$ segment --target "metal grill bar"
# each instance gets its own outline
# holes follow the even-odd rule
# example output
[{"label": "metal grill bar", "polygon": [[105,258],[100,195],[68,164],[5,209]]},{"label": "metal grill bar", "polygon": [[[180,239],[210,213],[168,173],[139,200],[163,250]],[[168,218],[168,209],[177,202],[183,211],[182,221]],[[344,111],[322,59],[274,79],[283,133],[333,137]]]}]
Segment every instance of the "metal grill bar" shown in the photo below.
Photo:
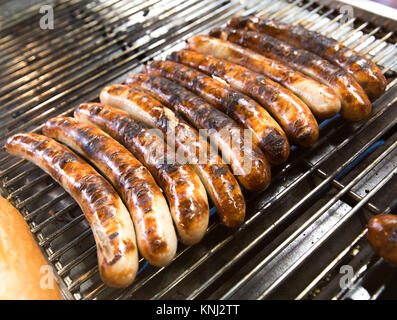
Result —
[{"label": "metal grill bar", "polygon": [[[51,71],[51,64],[48,63],[56,57],[62,57],[61,61],[57,60],[52,62],[60,66],[62,61],[72,55],[68,54],[65,58],[64,55],[65,51],[70,53],[71,49],[81,52],[85,45],[98,42],[98,38],[103,38],[100,42],[105,42],[106,38],[110,38],[116,32],[112,29],[116,29],[127,18],[129,18],[139,13],[140,11],[156,8],[156,4],[158,4],[160,0],[154,1],[153,0],[137,6],[136,3],[132,3],[130,7],[122,7],[123,13],[118,15],[112,11],[107,15],[103,14],[102,17],[108,19],[105,29],[104,24],[98,24],[96,20],[83,25],[87,30],[81,30],[78,26],[70,32],[65,34],[64,36],[55,38],[59,44],[48,50],[48,43],[44,43],[40,48],[46,49],[35,52],[32,50],[28,52],[33,56],[42,55],[41,59],[34,64],[25,67],[25,69],[30,69],[34,72],[38,67],[45,66],[44,71]],[[72,56],[76,56],[75,52]],[[10,71],[14,71],[11,67]],[[7,89],[6,87],[1,90]],[[34,69],[31,68],[33,65]],[[18,70],[20,71],[24,68]]]},{"label": "metal grill bar", "polygon": [[[22,121],[29,115],[36,113],[68,95],[73,92],[81,90],[81,88],[95,80],[100,79],[105,75],[118,69],[127,63],[136,59],[144,53],[140,52],[129,57],[121,62],[111,66],[106,70],[99,72],[90,78],[86,76],[90,73],[88,72],[83,72],[81,76],[87,78],[69,89],[63,91],[30,109],[16,119],[7,123],[11,126],[16,123]],[[11,130],[2,138],[5,139],[19,131],[23,130],[34,123],[45,118],[58,111],[56,108],[51,108],[34,119],[27,122],[23,125],[13,130]],[[191,26],[194,26],[199,24],[213,16],[223,11],[227,6],[235,6],[232,2],[231,4],[216,10],[208,12],[208,16],[194,21]],[[160,44],[155,42],[153,46],[150,42],[151,46],[147,49],[144,52],[155,49],[160,49],[164,44],[163,38],[159,40]],[[102,81],[93,88],[90,88],[91,91],[103,86],[110,80]],[[122,53],[116,56],[112,61],[116,61],[126,55],[126,53]],[[116,78],[127,71],[125,69],[119,72],[111,78]],[[184,27],[176,32],[175,37],[183,33]],[[64,83],[61,87],[59,85],[57,89],[64,89]],[[137,48],[132,48],[126,51],[131,52]],[[212,9],[212,6],[205,8],[208,10]],[[110,63],[106,63],[99,66],[101,67]],[[66,100],[63,104],[70,102]],[[202,11],[198,13],[202,16]],[[133,68],[128,68],[129,70]]]},{"label": "metal grill bar", "polygon": [[316,8],[308,13],[307,15],[297,20],[293,21],[291,21],[292,25],[302,24],[309,19],[319,11],[323,9],[325,7],[322,5]]},{"label": "metal grill bar", "polygon": [[[127,39],[128,34],[108,42],[105,38],[92,44],[92,38],[89,42],[90,46],[87,48],[79,46],[79,50],[77,52],[54,61],[58,68],[50,69],[51,65],[45,59],[42,63],[47,66],[38,75],[36,70],[32,72],[40,77],[40,81],[31,83],[28,87],[24,87],[24,89],[29,89],[36,88],[37,84],[43,86],[47,83],[47,88],[50,88],[49,83],[51,84],[61,77],[65,77],[65,74],[60,72],[67,70],[67,75],[72,74],[77,70],[76,67],[84,67],[91,64],[97,60],[100,61],[107,55],[119,50],[117,44]],[[87,60],[91,54],[95,54],[100,52],[100,55],[95,55],[95,61]],[[82,76],[70,79],[69,82],[72,83],[83,78]],[[29,95],[26,94],[17,98],[20,99],[26,96],[30,96],[37,91],[35,90],[31,90]],[[10,101],[1,108],[6,108],[19,100],[14,101]],[[14,108],[11,112],[17,112],[23,107],[21,106],[18,108]],[[83,76],[90,73],[94,69],[89,69]],[[137,34],[138,36],[147,30],[144,29]],[[59,74],[54,80],[53,76],[59,73]],[[106,51],[109,47],[113,51]],[[51,79],[51,81],[43,82],[47,79]],[[52,89],[48,91],[50,93],[55,90]],[[9,98],[11,94],[4,97],[5,98]],[[21,84],[15,82],[15,86]],[[3,117],[5,117],[9,114],[4,114]],[[201,3],[196,1],[196,5]],[[47,74],[49,70],[53,72]],[[75,68],[70,70],[73,65]],[[45,97],[43,94],[40,98]],[[99,44],[103,44],[102,46],[98,46]],[[14,91],[11,95],[15,95]],[[80,54],[85,53],[84,56]],[[177,11],[172,14],[178,13]],[[191,2],[187,3],[191,5]],[[77,57],[79,59],[73,59]]]},{"label": "metal grill bar", "polygon": [[[389,181],[392,179],[397,172],[397,168],[396,168],[391,172],[366,196],[347,214],[336,224],[334,228],[330,230],[317,242],[298,260],[276,281],[265,291],[260,295],[258,299],[263,299],[279,285],[281,281],[288,277],[294,269],[296,269],[303,261],[306,258],[324,242],[335,231],[355,213],[374,195]],[[389,148],[354,179],[332,199],[315,214],[307,223],[303,224],[301,228],[291,235],[285,243],[285,247],[293,241],[300,234],[305,230],[337,201],[351,188],[366,175],[390,153],[396,148],[397,142],[396,142]],[[251,277],[254,275],[250,273],[249,276]]]},{"label": "metal grill bar", "polygon": [[[19,38],[15,37],[13,41],[8,41],[5,46],[0,46],[1,49],[5,51],[6,55],[0,61],[3,63],[12,60],[12,63],[16,64],[24,61],[24,59],[29,58],[45,50],[50,51],[45,45],[46,43],[53,44],[53,40],[56,43],[65,39],[62,36],[62,31],[67,30],[71,30],[67,35],[76,33],[76,30],[73,30],[68,26],[68,20],[58,10],[54,22],[60,30],[55,30],[49,34],[44,36],[44,37],[37,34],[29,34],[30,30],[26,30],[27,34],[25,33]],[[99,13],[103,10],[112,8],[117,9],[119,0],[114,0],[109,2],[104,5],[99,6],[99,10],[92,10],[92,13]],[[94,16],[85,17],[82,14],[81,20],[77,22],[75,26],[79,28],[82,27],[82,31],[87,28],[85,24],[89,23],[91,19],[94,19]],[[84,8],[84,4],[78,3],[73,7],[67,7],[67,11],[64,15],[70,15],[83,8]],[[18,52],[21,59],[15,59],[7,56]],[[21,48],[21,43],[34,43],[23,48]],[[94,26],[91,22],[90,27]],[[28,52],[27,56],[23,55]],[[60,36],[61,34],[61,38],[57,38]]]},{"label": "metal grill bar", "polygon": [[325,276],[328,273],[335,268],[335,266],[343,260],[352,249],[353,248],[366,236],[368,230],[366,227],[353,241],[350,245],[345,248],[326,268],[324,268],[322,272],[315,278],[313,280],[296,298],[296,300],[300,300],[304,298],[310,291],[312,291]]},{"label": "metal grill bar", "polygon": [[62,267],[58,272],[59,277],[60,276],[63,276],[73,268],[83,261],[88,257],[91,255],[94,255],[96,252],[96,246],[94,245],[89,248],[89,249],[85,251],[80,255],[70,262]]},{"label": "metal grill bar", "polygon": [[[5,109],[12,105],[15,105],[20,100],[31,97],[37,93],[37,85],[48,89],[48,91],[44,91],[38,98],[41,99],[52,95],[54,90],[51,86],[53,82],[63,78],[66,75],[62,72],[67,70],[67,74],[72,74],[83,67],[91,65],[91,69],[88,70],[83,74],[73,78],[61,84],[66,87],[71,83],[74,83],[85,78],[83,77],[93,72],[97,66],[92,64],[96,61],[100,61],[104,59],[106,55],[113,53],[106,49],[113,47],[113,51],[118,51],[118,46],[114,47],[122,39],[118,38],[107,43],[102,47],[96,48],[97,43],[92,47],[87,50],[87,54],[81,55],[81,51],[67,58],[68,63],[63,63],[65,59],[56,60],[62,67],[52,70],[54,72],[48,74],[38,82],[33,82],[28,86],[24,86],[24,90],[29,89],[29,91],[24,93],[16,99],[7,102],[0,109]],[[33,104],[28,99],[26,102],[21,104],[17,107],[5,112],[0,116],[0,120],[4,119],[17,112],[28,109]],[[99,53],[94,60],[87,60],[91,55],[97,53]],[[74,57],[79,55],[79,59],[73,59]],[[195,10],[194,5],[190,9]],[[19,122],[19,118],[14,120]],[[14,91],[11,95],[15,95]],[[59,74],[55,77],[53,76]]]},{"label": "metal grill bar", "polygon": [[[71,211],[73,209],[77,208],[77,204],[75,203],[71,203],[71,204],[62,210],[57,212],[57,213],[52,216],[33,228],[32,229],[32,233],[36,233],[40,231],[54,221],[60,218]],[[66,198],[67,194],[65,193],[66,194],[60,196],[56,198],[52,201],[47,203],[45,206],[45,208],[41,207],[41,210],[47,209],[52,207],[55,203]],[[44,246],[44,245],[41,241],[41,245]]]},{"label": "metal grill bar", "polygon": [[[371,261],[369,261],[362,266],[354,275],[352,281],[352,283],[356,283],[356,287],[359,286],[363,279],[365,275],[365,274],[369,272],[371,268],[375,268],[380,265],[383,261],[382,257],[375,262],[375,263],[371,265]],[[337,300],[342,298],[348,292],[348,288],[344,288],[335,296],[331,299],[333,300]]]},{"label": "metal grill bar", "polygon": [[[26,41],[26,37],[21,39],[21,37],[25,36],[27,32],[31,31],[31,25],[34,23],[38,24],[41,17],[37,15],[35,15],[23,21],[27,23],[16,30],[12,24],[15,22],[10,21],[10,27],[4,27],[4,29],[0,31],[0,33],[2,36],[0,40],[0,46],[4,43],[8,43],[12,44],[19,40]],[[63,9],[69,9],[74,7],[73,3],[79,2],[77,1],[66,1],[59,2],[54,5],[54,10],[57,10],[57,13],[61,15],[65,10]],[[22,11],[20,14],[24,14]]]},{"label": "metal grill bar", "polygon": [[[334,179],[329,183],[338,190],[341,190],[345,187],[338,180]],[[368,202],[366,205],[367,209],[376,214],[380,214],[380,209]],[[352,190],[348,190],[348,195],[353,198],[354,201],[358,202],[362,200],[362,198],[353,191]],[[326,179],[327,178],[327,174],[320,169],[317,169],[315,173],[319,175],[322,179]]]}]

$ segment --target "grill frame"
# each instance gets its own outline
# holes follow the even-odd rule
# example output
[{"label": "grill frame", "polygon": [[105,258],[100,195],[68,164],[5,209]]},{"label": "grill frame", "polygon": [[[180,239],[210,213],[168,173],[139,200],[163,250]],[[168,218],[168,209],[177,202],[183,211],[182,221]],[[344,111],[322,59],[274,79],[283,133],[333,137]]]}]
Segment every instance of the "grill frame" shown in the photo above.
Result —
[{"label": "grill frame", "polygon": [[[113,298],[117,299],[134,298],[149,298],[153,299],[164,298],[236,298],[235,294],[253,288],[247,285],[250,280],[255,278],[269,259],[269,255],[260,258],[261,251],[259,247],[263,245],[271,247],[273,243],[278,244],[278,250],[271,252],[274,257],[283,252],[282,241],[277,240],[286,226],[293,226],[297,224],[298,228],[306,224],[310,226],[308,222],[299,222],[299,218],[307,211],[306,201],[301,200],[294,204],[294,210],[290,209],[271,223],[265,219],[271,208],[279,203],[281,199],[294,189],[292,186],[303,186],[302,182],[308,179],[316,186],[309,192],[312,196],[303,195],[311,203],[316,192],[330,184],[331,191],[346,190],[343,202],[355,204],[361,216],[368,218],[370,214],[386,212],[389,207],[381,208],[372,201],[365,201],[373,196],[378,196],[376,192],[363,196],[347,187],[350,181],[342,182],[335,177],[352,163],[371,146],[387,134],[393,139],[396,126],[395,107],[397,99],[396,77],[389,84],[387,92],[374,103],[374,111],[367,121],[349,125],[337,118],[323,124],[320,140],[309,151],[298,148],[284,166],[275,169],[274,178],[277,182],[263,195],[248,195],[247,202],[251,209],[243,226],[236,231],[225,230],[212,216],[207,236],[201,244],[188,248],[180,246],[175,262],[169,267],[160,269],[152,267],[145,268],[131,287],[117,292],[106,287],[98,279],[98,270],[95,263],[95,248],[89,228],[77,206],[61,188],[40,170],[30,164],[6,155],[3,150],[0,155],[0,178],[2,182],[0,189],[2,195],[9,198],[16,207],[21,210],[44,254],[57,271],[57,278],[66,299]],[[68,69],[69,65],[62,64],[48,74],[49,89],[32,100],[33,90],[26,98],[26,102],[21,102],[21,97],[10,94],[12,87],[1,87],[0,92],[0,110],[9,109],[8,113],[0,114],[0,124],[12,117],[0,133],[1,143],[11,134],[24,130],[39,132],[44,121],[51,116],[60,115],[70,115],[75,105],[86,100],[96,100],[100,88],[109,83],[124,79],[127,74],[140,69],[143,63],[150,59],[162,57],[170,50],[174,50],[183,45],[183,41],[192,35],[207,31],[211,28],[222,24],[232,15],[255,13],[259,8],[264,14],[272,13],[272,9],[283,3],[286,9],[278,11],[278,17],[288,18],[291,10],[295,10],[294,17],[304,18],[304,9],[326,4],[322,1],[295,1],[290,4],[280,0],[265,8],[272,1],[258,1],[248,4],[232,1],[217,2],[192,0],[188,2],[193,7],[185,8],[182,1],[174,0],[164,5],[169,9],[161,11],[160,15],[165,16],[166,21],[177,28],[176,34],[173,33],[174,29],[168,29],[157,41],[147,38],[147,45],[140,43],[130,46],[131,39],[121,25],[115,30],[113,25],[93,29],[96,35],[102,34],[100,51],[104,57],[108,57],[108,51],[102,51],[107,46],[115,52],[108,61],[98,57],[98,66],[90,60],[85,67],[92,67],[74,75],[71,71],[66,78],[68,82],[60,82],[54,90],[51,85],[59,81],[54,75],[64,76],[63,71]],[[365,228],[352,240],[304,290],[305,295],[300,294],[297,298],[305,298],[318,288],[316,280],[323,280],[322,275],[336,269],[342,259],[347,257],[351,250],[356,249],[356,244],[364,242]],[[214,258],[223,255],[221,260],[229,258],[219,270],[211,275],[212,270],[203,273],[205,278],[208,272],[211,276],[201,284],[199,279],[197,289],[189,294],[182,293],[188,287],[177,288],[192,275]],[[327,172],[323,167],[337,150],[341,150],[363,139],[363,145],[340,166],[332,173]],[[257,231],[258,221],[268,224],[267,229],[232,258],[230,246],[253,230]],[[61,17],[68,16],[68,3],[75,4],[76,16],[77,21],[85,17],[80,0],[59,1],[55,9],[61,7]],[[163,20],[156,21],[157,15],[150,16],[150,11],[142,18],[147,27],[133,35],[138,39],[154,26],[160,26]],[[327,151],[323,159],[315,159],[324,152],[316,154],[315,150],[332,146],[329,140],[336,135],[339,128],[347,138],[338,142],[332,151]],[[356,275],[357,280],[354,285],[359,288],[366,273],[359,273],[363,266],[367,266],[366,270],[384,264],[383,259],[377,259],[374,263],[367,261],[360,267]],[[53,244],[64,234],[79,227],[82,232],[70,242],[57,244],[56,251]],[[393,35],[388,36],[387,27],[395,22],[372,16],[371,21],[382,21],[381,27],[387,30],[383,34],[375,27],[379,34],[379,39],[390,40]],[[80,244],[83,252],[74,259],[63,265],[59,260]],[[246,272],[240,280],[227,287],[228,282],[222,283],[229,275],[240,275],[236,269],[241,267]],[[21,73],[24,68],[34,75],[37,70],[34,66],[41,60],[32,60],[27,66],[14,71],[18,77],[27,75]],[[49,236],[45,237],[41,232],[53,224],[59,224]],[[251,263],[258,261],[257,267],[248,268],[240,260],[248,257]],[[83,274],[71,275],[72,271],[87,261]],[[145,296],[144,288],[149,284],[156,288],[152,296]],[[60,210],[41,221],[37,219],[47,210]],[[56,192],[50,203],[43,199],[43,204],[35,202],[52,192]],[[283,177],[292,172],[296,174],[298,180],[283,181]],[[160,0],[154,0],[139,6],[140,11],[144,5],[150,7],[164,2]],[[268,298],[274,290],[265,289],[257,298]],[[168,284],[160,280],[162,274],[174,276]],[[337,23],[343,17],[334,14],[329,27]],[[371,131],[379,123],[384,126],[372,135],[363,133]],[[336,25],[336,30],[341,31],[354,22],[346,22],[341,26]],[[74,63],[71,59],[80,53],[65,57],[73,65],[78,64],[83,58]],[[96,12],[106,11],[107,5],[95,7]],[[335,297],[339,298],[348,297],[342,289]],[[90,18],[85,26],[89,28],[96,20]],[[366,17],[365,12],[358,11],[356,18]],[[129,5],[122,1],[114,1],[124,8]],[[389,73],[397,66],[393,64],[386,67]],[[133,5],[140,1],[134,1],[131,5],[132,12],[139,10]],[[110,10],[108,16],[119,17],[114,11]],[[384,53],[384,57],[377,59],[381,62],[391,55]],[[215,230],[222,231],[222,236],[214,235]],[[28,110],[13,118],[13,113]],[[38,90],[34,82],[28,88]],[[92,44],[99,42],[94,38],[87,43]],[[33,116],[27,123],[23,121],[29,115]],[[5,49],[5,43],[1,40],[0,48]],[[37,53],[34,45],[29,52]],[[38,189],[37,193],[30,194],[33,188]],[[81,93],[81,88],[85,86],[89,88]],[[301,2],[305,3],[300,8],[296,5]],[[92,288],[86,284],[93,280]],[[114,25],[120,20],[114,18]],[[159,283],[153,286],[153,279]],[[21,35],[19,38],[26,39],[25,35]],[[42,40],[51,39],[50,35]],[[208,12],[211,16],[202,16]],[[13,52],[19,52],[16,46]],[[32,54],[24,58],[31,59]],[[299,236],[303,232],[294,232]],[[187,10],[178,11],[179,7]],[[70,85],[67,90],[60,90]],[[190,18],[187,22],[182,18]],[[106,21],[107,15],[101,19]],[[306,153],[314,155],[310,158]],[[395,167],[391,172],[395,175]],[[364,213],[360,209],[365,206]],[[321,215],[318,210],[314,214]],[[42,60],[44,66],[47,60]],[[324,209],[324,215],[329,211]],[[2,58],[2,62],[9,61]],[[109,62],[116,62],[115,66]],[[114,70],[117,74],[110,74]],[[102,1],[93,1],[100,4]],[[193,19],[198,15],[198,20]],[[11,125],[11,130],[6,131]],[[183,269],[183,264],[188,266]],[[43,69],[43,75],[47,75]],[[140,296],[137,292],[143,292]],[[382,293],[377,291],[378,296]],[[83,79],[82,83],[77,81]],[[59,105],[54,105],[59,101]],[[356,181],[361,182],[361,178]]]}]

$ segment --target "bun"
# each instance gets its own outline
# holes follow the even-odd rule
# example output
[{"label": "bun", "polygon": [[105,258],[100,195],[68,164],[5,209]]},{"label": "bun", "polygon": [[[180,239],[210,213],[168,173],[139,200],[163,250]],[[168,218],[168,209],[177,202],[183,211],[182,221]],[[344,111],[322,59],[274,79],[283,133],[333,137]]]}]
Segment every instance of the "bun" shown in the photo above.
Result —
[{"label": "bun", "polygon": [[47,263],[31,233],[29,228],[19,211],[12,206],[6,199],[0,197],[0,300],[58,300],[63,298],[53,275],[51,267]]}]

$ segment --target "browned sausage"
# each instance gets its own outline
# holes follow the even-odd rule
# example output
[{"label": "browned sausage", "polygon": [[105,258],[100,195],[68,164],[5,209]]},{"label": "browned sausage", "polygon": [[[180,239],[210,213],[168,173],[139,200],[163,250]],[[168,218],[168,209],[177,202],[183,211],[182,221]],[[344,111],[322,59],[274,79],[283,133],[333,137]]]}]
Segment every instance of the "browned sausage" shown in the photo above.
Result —
[{"label": "browned sausage", "polygon": [[250,31],[227,29],[215,29],[211,31],[211,35],[245,46],[273,59],[277,60],[290,66],[333,88],[340,98],[342,104],[341,113],[344,118],[353,121],[358,121],[363,119],[369,115],[372,109],[370,101],[364,90],[357,82],[354,78],[342,69],[333,65],[327,61],[305,50],[295,48],[287,44],[269,36],[255,32]]},{"label": "browned sausage", "polygon": [[[172,53],[170,57],[173,60],[197,69],[207,74],[216,76],[221,78],[228,82],[232,87],[250,96],[256,100],[269,111],[282,127],[289,138],[295,142],[303,146],[310,146],[317,140],[319,132],[317,122],[310,110],[302,101],[286,89],[262,75],[251,71],[241,66],[230,63],[224,60],[214,58],[210,56],[206,56],[194,51],[181,50],[177,52]],[[190,38],[188,45],[193,49],[200,47],[202,36]]]},{"label": "browned sausage", "polygon": [[98,103],[85,103],[78,106],[74,113],[74,117],[80,120],[88,122],[98,127],[125,146],[152,174],[166,195],[174,221],[182,242],[188,245],[194,244],[201,240],[205,233],[208,226],[209,210],[206,191],[199,178],[191,166],[168,161],[167,156],[172,150],[154,130],[160,130],[150,128],[124,111]]},{"label": "browned sausage", "polygon": [[300,25],[292,25],[272,20],[267,20],[255,17],[235,17],[228,22],[228,26],[235,28],[244,28],[264,33],[268,35],[289,43],[295,46],[312,52],[338,66],[351,74],[364,89],[371,99],[375,99],[381,96],[385,91],[388,82],[376,64],[358,52],[349,48],[341,43],[333,39],[316,32],[308,30]]},{"label": "browned sausage", "polygon": [[390,214],[382,214],[372,217],[368,224],[368,230],[367,237],[369,241],[375,252],[385,259],[397,266],[397,216]]},{"label": "browned sausage", "polygon": [[255,72],[262,74],[287,88],[302,100],[311,110],[315,116],[321,119],[329,118],[334,116],[340,111],[341,105],[339,98],[333,89],[273,59],[270,59],[252,50],[243,47],[234,43],[217,38],[204,36],[200,38],[200,47],[195,48],[195,51],[234,63],[245,67]]},{"label": "browned sausage", "polygon": [[231,88],[223,83],[196,70],[175,62],[158,60],[153,61],[146,65],[145,70],[149,73],[155,75],[163,76],[182,85],[195,93],[220,110],[228,115],[244,127],[251,130],[254,139],[254,143],[258,144],[265,153],[272,164],[281,164],[288,158],[290,149],[289,143],[284,132],[278,124],[269,114],[266,110],[252,99]]},{"label": "browned sausage", "polygon": [[[179,159],[186,155],[187,163],[191,163],[204,185],[216,208],[222,222],[229,227],[237,227],[243,222],[245,215],[245,201],[238,184],[235,178],[230,171],[227,165],[223,163],[217,153],[213,152],[208,144],[201,138],[197,131],[181,119],[171,110],[140,89],[119,84],[106,86],[101,92],[100,95],[101,102],[123,110],[130,114],[135,118],[143,122],[149,126],[160,129],[166,138],[167,144],[176,149],[176,155]],[[204,153],[204,161],[200,161]]]},{"label": "browned sausage", "polygon": [[127,150],[120,144],[101,130],[90,124],[68,117],[57,117],[47,121],[42,129],[44,133],[67,145],[91,161],[110,181],[120,193],[128,208],[134,224],[137,235],[138,247],[143,257],[151,264],[158,266],[164,266],[171,262],[176,252],[177,240],[171,217],[167,203],[160,189],[147,169]]},{"label": "browned sausage", "polygon": [[77,202],[81,208],[91,228],[96,242],[99,267],[101,278],[107,285],[117,287],[125,287],[132,283],[138,270],[138,252],[136,244],[134,228],[128,211],[117,193],[109,183],[87,163],[66,147],[50,138],[45,136],[31,133],[21,133],[8,138],[4,149],[11,154],[25,159],[34,163],[46,172],[66,190]]},{"label": "browned sausage", "polygon": [[135,74],[128,77],[127,82],[141,86],[148,93],[185,117],[197,129],[205,129],[214,144],[222,153],[223,158],[231,165],[232,170],[240,184],[248,190],[255,191],[262,191],[266,189],[270,182],[270,166],[265,156],[256,144],[253,145],[251,135],[246,138],[246,133],[236,122],[190,91],[181,86],[162,77],[153,75],[143,74]]}]

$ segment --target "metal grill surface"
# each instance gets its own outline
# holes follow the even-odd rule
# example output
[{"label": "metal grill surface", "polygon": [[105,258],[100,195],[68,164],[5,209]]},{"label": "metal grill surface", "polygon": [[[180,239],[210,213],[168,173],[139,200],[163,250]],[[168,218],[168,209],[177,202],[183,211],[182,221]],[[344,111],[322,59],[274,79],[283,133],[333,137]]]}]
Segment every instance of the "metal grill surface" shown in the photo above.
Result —
[{"label": "metal grill surface", "polygon": [[[320,140],[310,148],[294,148],[286,164],[272,168],[272,184],[264,193],[247,195],[247,219],[238,230],[226,230],[213,214],[207,233],[202,242],[192,247],[179,246],[177,255],[172,263],[163,269],[150,266],[141,259],[141,269],[134,283],[127,289],[113,289],[104,285],[99,278],[94,239],[81,211],[75,201],[45,173],[32,164],[0,152],[0,191],[21,211],[41,249],[54,269],[66,299],[281,299],[352,299],[359,298],[374,299],[396,295],[396,288],[390,285],[397,279],[397,270],[373,253],[366,240],[366,224],[372,215],[394,210],[396,189],[397,56],[396,35],[386,26],[367,21],[359,15],[347,20],[337,7],[329,7],[321,1],[212,1],[208,0],[90,1],[64,0],[54,2],[54,30],[41,30],[39,26],[40,14],[35,14],[24,19],[1,21],[0,46],[0,145],[12,134],[23,131],[39,132],[46,119],[59,115],[71,115],[75,106],[84,101],[97,101],[100,89],[107,84],[123,81],[128,74],[138,71],[147,60],[163,58],[170,50],[182,48],[186,39],[193,35],[207,32],[210,28],[223,25],[231,16],[255,14],[292,23],[303,23],[306,27],[332,37],[367,55],[381,67],[389,82],[386,93],[373,104],[373,111],[369,118],[359,123],[348,123],[337,116],[320,124]],[[341,285],[344,275],[341,271],[343,266],[350,266],[354,276],[349,287]]]}]

